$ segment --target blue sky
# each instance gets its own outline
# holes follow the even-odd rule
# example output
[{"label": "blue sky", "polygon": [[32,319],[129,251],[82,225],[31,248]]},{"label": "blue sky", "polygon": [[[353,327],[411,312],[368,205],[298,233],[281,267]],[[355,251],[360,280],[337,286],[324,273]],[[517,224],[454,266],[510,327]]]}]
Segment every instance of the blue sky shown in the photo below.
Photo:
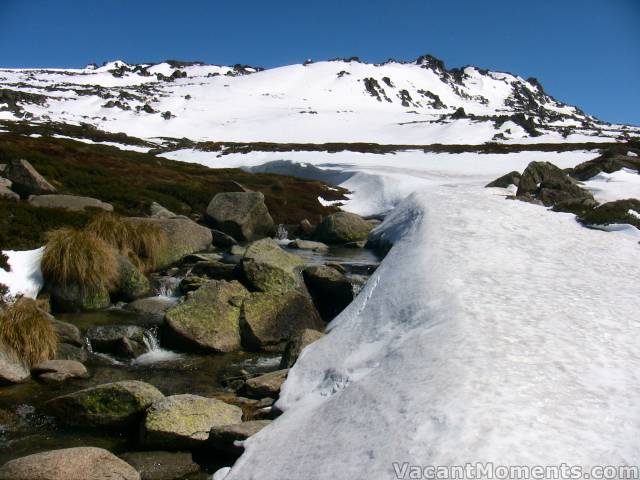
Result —
[{"label": "blue sky", "polygon": [[286,0],[260,1],[176,0],[0,0],[0,67],[76,67],[120,58],[129,62],[146,62],[167,59],[198,60],[220,64],[241,63],[269,67],[301,62],[308,58],[316,60],[353,56],[375,62],[390,58],[413,59],[421,54],[429,53],[444,60],[450,68],[469,64],[538,78],[549,93],[607,121],[640,124],[640,0],[451,0],[447,1],[415,0],[324,0],[320,1]]}]

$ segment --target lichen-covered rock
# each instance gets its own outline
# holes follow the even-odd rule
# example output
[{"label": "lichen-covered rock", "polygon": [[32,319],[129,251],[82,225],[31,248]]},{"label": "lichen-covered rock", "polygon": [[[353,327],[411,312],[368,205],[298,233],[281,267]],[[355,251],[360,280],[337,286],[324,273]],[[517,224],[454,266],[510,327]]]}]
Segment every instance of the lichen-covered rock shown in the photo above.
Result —
[{"label": "lichen-covered rock", "polygon": [[157,226],[165,232],[167,239],[165,247],[158,260],[156,267],[158,269],[164,268],[176,262],[188,254],[199,252],[205,250],[211,246],[212,240],[211,230],[187,218],[182,217],[170,218],[143,218],[135,217],[126,219],[129,221],[143,223],[149,223]]},{"label": "lichen-covered rock", "polygon": [[142,431],[142,442],[145,447],[175,449],[187,449],[195,447],[207,440],[210,430],[215,426],[232,424],[242,422],[242,410],[238,407],[215,399],[186,394],[167,397],[151,405],[146,415]]},{"label": "lichen-covered rock", "polygon": [[244,389],[248,396],[255,398],[262,398],[266,397],[277,398],[279,395],[280,389],[285,380],[288,373],[288,369],[282,369],[252,378],[247,380],[244,386]]},{"label": "lichen-covered rock", "polygon": [[134,426],[140,421],[144,413],[151,404],[164,398],[161,392],[151,385],[144,382],[130,380],[104,384],[58,397],[48,401],[44,405],[45,410],[58,418],[61,423],[74,426],[120,428]]},{"label": "lichen-covered rock", "polygon": [[208,446],[217,451],[238,455],[242,453],[244,448],[236,442],[242,442],[254,435],[271,423],[271,420],[254,420],[241,423],[226,425],[216,426],[211,429],[207,443]]},{"label": "lichen-covered rock", "polygon": [[156,202],[152,202],[150,206],[150,215],[152,218],[167,219],[176,217],[177,215]]},{"label": "lichen-covered rock", "polygon": [[308,290],[320,314],[325,322],[329,322],[350,304],[354,297],[353,287],[351,283],[345,275],[334,268],[326,266],[312,266],[303,269],[303,277]]},{"label": "lichen-covered rock", "polygon": [[212,280],[190,294],[186,300],[168,310],[165,319],[166,328],[163,337],[166,342],[175,347],[185,349],[218,352],[230,352],[240,349],[240,329],[239,325],[240,309],[243,300],[250,294],[238,281],[231,282]]},{"label": "lichen-covered rock", "polygon": [[172,480],[181,479],[200,471],[199,465],[193,461],[191,452],[144,451],[143,452],[129,452],[118,455],[119,457],[135,468],[140,475],[142,480]]},{"label": "lichen-covered rock", "polygon": [[281,359],[280,368],[285,369],[290,368],[294,365],[303,349],[323,337],[324,333],[311,329],[305,329],[292,336],[292,338],[288,341]]},{"label": "lichen-covered rock", "polygon": [[88,329],[86,333],[88,339],[94,351],[105,353],[109,353],[124,357],[133,358],[145,353],[146,349],[144,341],[144,328],[133,325],[105,325],[103,326],[95,326]]},{"label": "lichen-covered rock", "polygon": [[358,215],[348,212],[337,212],[326,217],[316,229],[314,235],[317,240],[323,242],[330,244],[341,244],[363,240],[366,240],[369,233],[373,227],[371,224]]},{"label": "lichen-covered rock", "polygon": [[159,317],[164,316],[167,310],[176,304],[177,300],[170,297],[157,296],[138,299],[126,304],[125,309],[144,315],[157,316]]},{"label": "lichen-covered rock", "polygon": [[287,341],[294,335],[304,329],[324,330],[324,324],[310,298],[306,295],[296,291],[290,291],[280,294],[259,292],[253,293],[244,301],[241,319],[242,343],[246,350],[254,350],[283,351]]},{"label": "lichen-covered rock", "polygon": [[304,262],[300,257],[283,251],[273,239],[263,239],[250,244],[247,248],[242,261],[242,268],[245,278],[254,289],[264,292],[283,293],[295,289],[304,288],[300,271]]},{"label": "lichen-covered rock", "polygon": [[111,212],[113,210],[113,206],[100,200],[94,198],[81,196],[56,194],[49,194],[47,195],[31,195],[28,200],[29,204],[35,207],[54,208],[72,211],[84,211],[90,208],[99,209]]},{"label": "lichen-covered rock", "polygon": [[100,448],[90,447],[76,447],[42,452],[11,460],[0,467],[0,480],[136,480],[140,480],[140,476],[134,468],[108,451]]},{"label": "lichen-covered rock", "polygon": [[206,209],[207,216],[217,229],[240,241],[250,241],[271,236],[275,233],[275,225],[264,202],[264,194],[257,192],[223,192],[215,195]]},{"label": "lichen-covered rock", "polygon": [[191,292],[197,290],[205,284],[211,281],[211,279],[199,276],[189,275],[181,280],[179,285],[182,292],[185,293]]},{"label": "lichen-covered rock", "polygon": [[44,194],[56,192],[56,188],[52,185],[41,175],[37,171],[27,160],[21,159],[15,159],[8,162],[4,170],[3,176],[12,181],[13,190],[23,196]]}]

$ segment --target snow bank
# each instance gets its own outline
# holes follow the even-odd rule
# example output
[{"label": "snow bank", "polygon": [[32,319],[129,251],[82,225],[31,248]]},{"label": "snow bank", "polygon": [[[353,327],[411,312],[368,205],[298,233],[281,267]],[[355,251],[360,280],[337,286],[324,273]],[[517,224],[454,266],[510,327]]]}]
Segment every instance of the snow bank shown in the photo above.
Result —
[{"label": "snow bank", "polygon": [[3,253],[8,256],[8,261],[10,268],[10,272],[0,269],[0,283],[6,285],[9,289],[11,295],[23,295],[30,298],[36,298],[43,285],[43,280],[40,265],[44,247],[38,249],[27,251],[3,251]]},{"label": "snow bank", "polygon": [[552,212],[535,205],[506,201],[491,190],[451,178],[447,184],[425,188],[406,199],[379,229],[397,242],[355,301],[330,324],[329,334],[304,351],[284,385],[278,405],[286,412],[267,428],[248,440],[246,451],[225,479],[229,480],[395,478],[392,462],[422,465],[455,465],[479,461],[506,465],[593,464],[639,464],[640,411],[636,407],[640,391],[640,359],[637,354],[640,304],[637,274],[640,255],[636,239],[581,227],[571,215]]},{"label": "snow bank", "polygon": [[624,168],[615,172],[611,173],[602,172],[584,183],[585,188],[591,191],[598,202],[602,203],[631,198],[640,198],[640,174],[630,169]]}]

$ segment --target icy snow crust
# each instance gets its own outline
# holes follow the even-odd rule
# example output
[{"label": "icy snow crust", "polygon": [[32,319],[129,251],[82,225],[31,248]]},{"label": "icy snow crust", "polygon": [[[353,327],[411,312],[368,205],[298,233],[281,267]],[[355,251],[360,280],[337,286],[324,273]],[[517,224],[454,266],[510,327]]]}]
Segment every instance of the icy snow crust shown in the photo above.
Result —
[{"label": "icy snow crust", "polygon": [[328,335],[305,350],[285,381],[278,406],[286,412],[271,425],[248,440],[247,449],[225,480],[376,479],[395,478],[392,462],[422,465],[450,465],[489,461],[505,465],[569,463],[586,467],[597,464],[639,464],[640,411],[636,407],[640,392],[638,266],[640,262],[639,236],[584,228],[569,214],[552,212],[540,206],[504,199],[507,190],[482,188],[490,180],[510,170],[522,170],[530,160],[549,160],[564,168],[596,157],[599,152],[533,153],[501,155],[399,153],[395,155],[293,153],[257,153],[222,156],[184,150],[170,157],[219,167],[242,166],[268,169],[267,162],[283,158],[325,169],[329,179],[337,171],[349,173],[342,184],[356,189],[346,208],[361,212],[394,209],[377,231],[396,243],[355,301],[330,324]]}]

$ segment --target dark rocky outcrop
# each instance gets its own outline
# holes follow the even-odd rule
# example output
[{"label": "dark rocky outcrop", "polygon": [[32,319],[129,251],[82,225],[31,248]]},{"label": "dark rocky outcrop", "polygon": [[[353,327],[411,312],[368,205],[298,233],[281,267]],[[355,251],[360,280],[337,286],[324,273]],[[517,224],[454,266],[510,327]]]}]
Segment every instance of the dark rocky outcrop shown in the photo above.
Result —
[{"label": "dark rocky outcrop", "polygon": [[214,246],[224,248],[230,247],[234,245],[237,245],[237,241],[230,235],[226,234],[226,233],[216,229],[212,229],[213,243]]},{"label": "dark rocky outcrop", "polygon": [[614,224],[631,224],[640,230],[640,199],[628,199],[624,200],[620,200],[603,204],[580,215],[578,219],[581,223],[587,226],[604,226]]},{"label": "dark rocky outcrop", "polygon": [[168,310],[165,319],[166,327],[162,338],[170,345],[183,349],[218,352],[230,352],[240,349],[240,329],[239,325],[240,311],[243,299],[250,294],[238,281],[231,282],[212,280],[195,291],[182,303],[175,306]]},{"label": "dark rocky outcrop", "polygon": [[314,236],[318,241],[330,244],[342,244],[362,240],[366,240],[369,233],[373,227],[371,224],[358,215],[348,212],[337,212],[326,217],[316,229]]},{"label": "dark rocky outcrop", "polygon": [[217,229],[241,241],[250,241],[265,237],[273,236],[275,232],[275,225],[264,202],[264,194],[257,192],[224,192],[215,195],[208,206],[206,212],[208,218]]},{"label": "dark rocky outcrop", "polygon": [[506,188],[512,185],[518,186],[520,181],[521,174],[517,171],[513,171],[502,176],[491,182],[484,187],[488,188],[493,187]]},{"label": "dark rocky outcrop", "polygon": [[0,480],[103,480],[107,479],[128,480],[140,480],[140,475],[132,466],[103,448],[88,447],[77,447],[41,452],[12,460],[0,467]]},{"label": "dark rocky outcrop", "polygon": [[569,171],[569,175],[577,180],[585,181],[597,175],[602,172],[608,173],[612,173],[621,169],[626,168],[640,173],[640,157],[628,156],[610,152],[589,161],[581,163]]},{"label": "dark rocky outcrop", "polygon": [[13,182],[13,190],[22,196],[37,195],[52,193],[56,192],[56,188],[52,185],[41,175],[37,171],[27,160],[21,159],[16,159],[9,161],[2,175]]},{"label": "dark rocky outcrop", "polygon": [[303,269],[303,277],[308,290],[324,321],[329,322],[339,314],[353,300],[354,296],[353,286],[344,274],[334,268],[326,266],[313,266]]},{"label": "dark rocky outcrop", "polygon": [[246,349],[251,350],[283,351],[287,341],[294,335],[304,329],[324,330],[324,325],[311,300],[308,296],[297,291],[290,291],[280,294],[256,292],[251,294],[243,303],[241,321],[242,344]]}]

